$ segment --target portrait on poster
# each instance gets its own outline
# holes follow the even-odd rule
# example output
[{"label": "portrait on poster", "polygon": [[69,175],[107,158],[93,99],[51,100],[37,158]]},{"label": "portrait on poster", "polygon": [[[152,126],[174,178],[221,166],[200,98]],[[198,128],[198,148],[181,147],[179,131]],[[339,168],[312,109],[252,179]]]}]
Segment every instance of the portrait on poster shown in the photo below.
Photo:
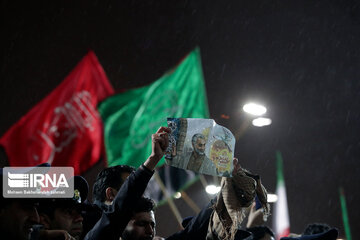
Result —
[{"label": "portrait on poster", "polygon": [[210,119],[184,118],[168,118],[168,125],[171,130],[171,133],[169,137],[169,146],[165,155],[166,163],[172,166],[208,175],[230,177],[233,169],[233,159],[234,155],[235,139],[232,133],[226,128],[217,124],[214,120]]}]

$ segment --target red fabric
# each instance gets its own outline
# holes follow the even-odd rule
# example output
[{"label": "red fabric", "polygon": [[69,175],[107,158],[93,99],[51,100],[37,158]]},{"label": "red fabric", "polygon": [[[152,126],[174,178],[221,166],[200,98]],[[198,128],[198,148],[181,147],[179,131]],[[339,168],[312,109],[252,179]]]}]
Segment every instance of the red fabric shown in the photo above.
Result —
[{"label": "red fabric", "polygon": [[93,165],[102,157],[103,152],[103,144],[102,123],[96,107],[98,103],[114,93],[114,90],[109,82],[103,69],[93,52],[89,52],[59,86],[55,89],[44,99],[34,107],[4,134],[0,140],[0,144],[4,147],[8,157],[10,166],[32,166],[47,162],[54,166],[70,166],[74,167],[74,174],[79,174],[85,171]]},{"label": "red fabric", "polygon": [[281,233],[280,232],[276,239],[279,240],[284,237],[288,237],[288,236],[290,233],[290,228],[288,228],[284,229]]}]

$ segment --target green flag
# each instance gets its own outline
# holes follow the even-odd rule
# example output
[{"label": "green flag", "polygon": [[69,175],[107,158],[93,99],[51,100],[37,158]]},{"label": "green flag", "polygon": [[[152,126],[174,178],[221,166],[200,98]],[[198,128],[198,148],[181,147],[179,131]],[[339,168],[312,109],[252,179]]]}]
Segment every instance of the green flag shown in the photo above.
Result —
[{"label": "green flag", "polygon": [[343,222],[344,226],[345,234],[347,240],[351,240],[352,239],[351,236],[350,224],[349,223],[348,214],[346,204],[345,194],[343,188],[339,188],[340,201],[342,212]]},{"label": "green flag", "polygon": [[[141,165],[151,153],[151,134],[156,132],[160,126],[166,126],[167,117],[198,118],[208,118],[209,115],[205,88],[202,71],[200,53],[198,48],[188,54],[180,64],[156,81],[147,86],[131,90],[111,97],[102,102],[99,107],[99,111],[104,123],[104,138],[108,164],[110,166],[125,164],[137,167]],[[161,159],[160,164],[164,164],[164,159]]]}]

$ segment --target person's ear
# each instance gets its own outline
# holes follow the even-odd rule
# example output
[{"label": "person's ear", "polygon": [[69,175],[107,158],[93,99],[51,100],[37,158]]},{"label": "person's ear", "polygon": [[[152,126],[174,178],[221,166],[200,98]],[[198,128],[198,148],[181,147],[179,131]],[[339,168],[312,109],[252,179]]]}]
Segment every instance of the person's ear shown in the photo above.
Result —
[{"label": "person's ear", "polygon": [[106,194],[106,200],[111,202],[112,201],[113,201],[117,193],[117,192],[114,188],[110,187],[108,187],[105,192]]},{"label": "person's ear", "polygon": [[50,229],[50,221],[51,223],[49,216],[45,214],[39,214],[40,224],[42,224],[46,230]]}]

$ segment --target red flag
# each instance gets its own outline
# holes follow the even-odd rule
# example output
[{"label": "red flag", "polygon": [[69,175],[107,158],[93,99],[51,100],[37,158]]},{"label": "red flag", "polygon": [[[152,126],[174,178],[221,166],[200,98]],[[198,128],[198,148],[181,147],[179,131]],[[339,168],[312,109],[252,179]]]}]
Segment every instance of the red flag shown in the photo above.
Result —
[{"label": "red flag", "polygon": [[55,89],[44,99],[34,107],[5,133],[0,140],[0,144],[4,147],[8,157],[10,166],[32,166],[47,162],[54,166],[70,166],[74,167],[74,174],[79,174],[85,171],[99,160],[103,153],[103,139],[101,119],[96,108],[98,103],[115,92],[109,82],[103,69],[94,53],[90,51],[60,85]]}]

